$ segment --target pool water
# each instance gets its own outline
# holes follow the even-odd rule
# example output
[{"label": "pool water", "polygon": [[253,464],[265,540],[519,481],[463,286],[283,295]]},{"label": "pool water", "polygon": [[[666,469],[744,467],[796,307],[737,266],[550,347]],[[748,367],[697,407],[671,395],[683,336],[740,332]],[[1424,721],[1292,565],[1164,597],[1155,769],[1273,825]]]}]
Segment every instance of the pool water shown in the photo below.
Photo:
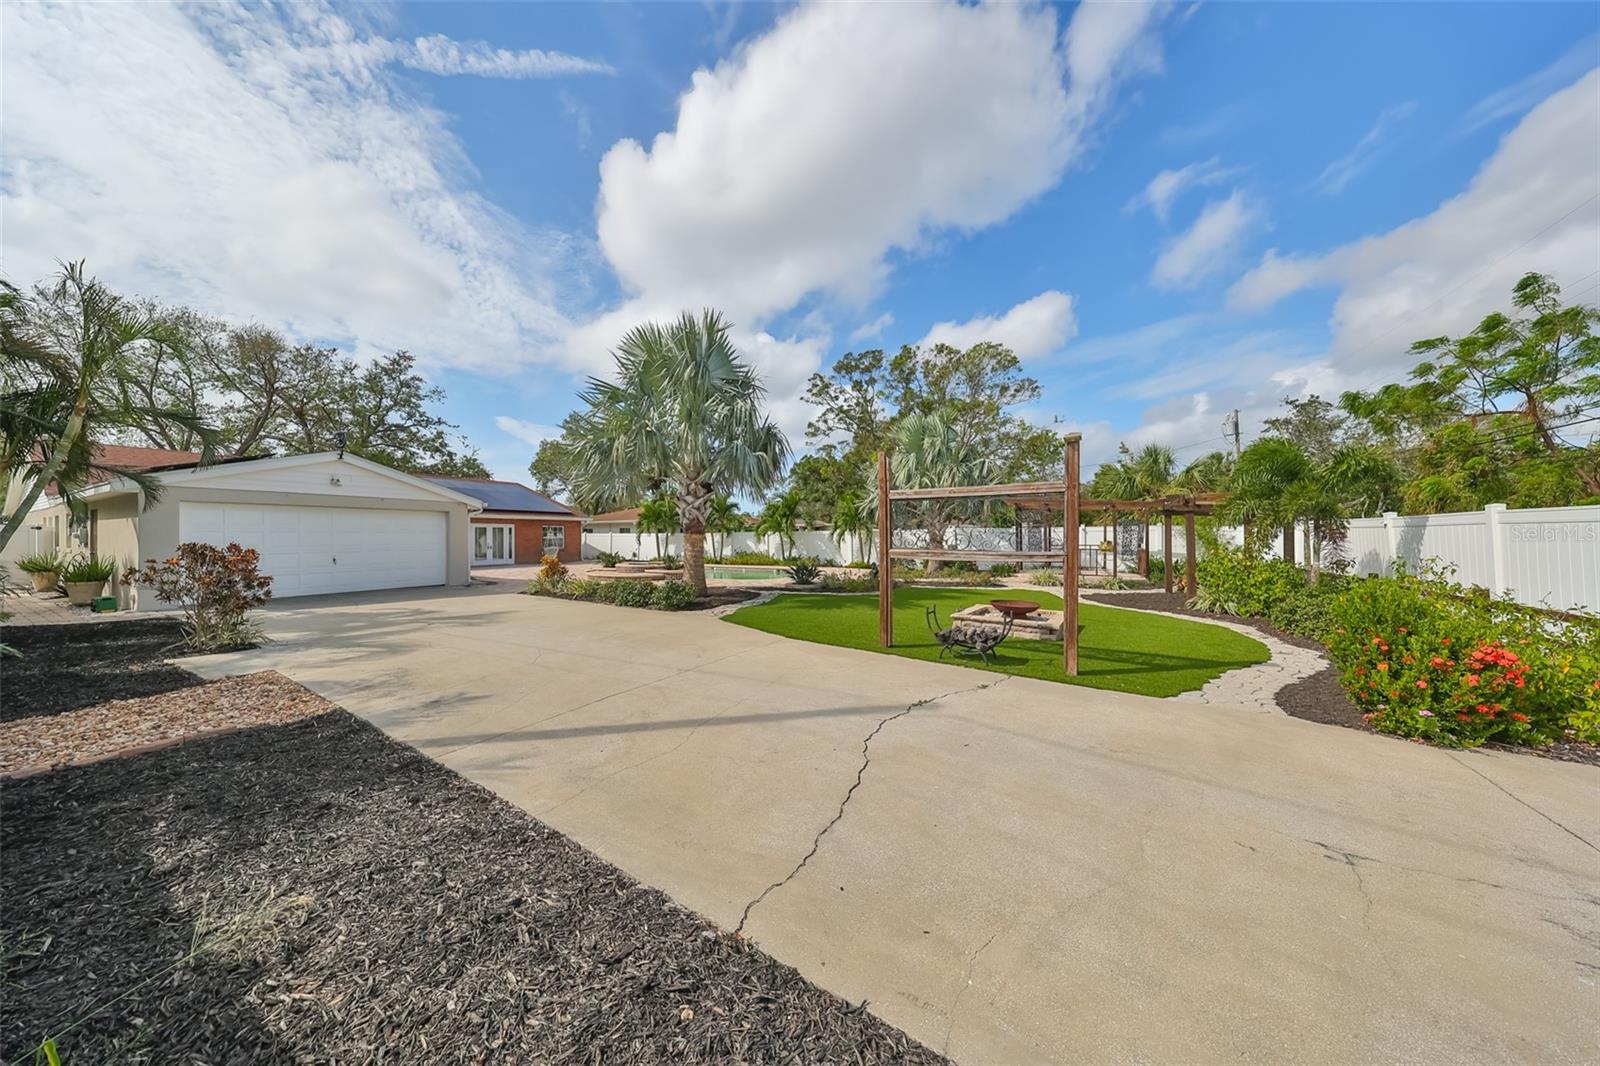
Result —
[{"label": "pool water", "polygon": [[782,570],[776,567],[768,568],[723,566],[707,566],[706,571],[707,577],[720,580],[759,580],[776,578],[786,576]]}]

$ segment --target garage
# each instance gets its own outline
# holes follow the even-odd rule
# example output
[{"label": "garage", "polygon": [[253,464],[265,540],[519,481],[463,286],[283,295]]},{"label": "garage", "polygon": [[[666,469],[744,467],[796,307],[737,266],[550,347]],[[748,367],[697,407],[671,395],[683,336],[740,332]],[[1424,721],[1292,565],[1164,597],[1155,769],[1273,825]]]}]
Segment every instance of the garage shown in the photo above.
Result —
[{"label": "garage", "polygon": [[[120,446],[103,450],[107,465],[143,472],[159,481],[161,491],[153,497],[130,478],[113,475],[80,491],[84,520],[76,520],[63,502],[51,499],[36,511],[41,528],[63,531],[52,545],[63,551],[86,550],[118,560],[119,568],[173,556],[182,543],[237,544],[260,552],[259,571],[271,577],[274,600],[393,589],[470,584],[471,520],[484,509],[480,500],[448,486],[353,455],[341,453],[232,458],[202,466],[196,454]],[[118,580],[109,589],[124,610],[166,609],[149,590]]]},{"label": "garage", "polygon": [[260,571],[273,577],[273,598],[446,584],[447,574],[447,524],[444,512],[330,507],[308,507],[184,502],[179,504],[179,540],[224,545],[233,542],[260,552]]}]

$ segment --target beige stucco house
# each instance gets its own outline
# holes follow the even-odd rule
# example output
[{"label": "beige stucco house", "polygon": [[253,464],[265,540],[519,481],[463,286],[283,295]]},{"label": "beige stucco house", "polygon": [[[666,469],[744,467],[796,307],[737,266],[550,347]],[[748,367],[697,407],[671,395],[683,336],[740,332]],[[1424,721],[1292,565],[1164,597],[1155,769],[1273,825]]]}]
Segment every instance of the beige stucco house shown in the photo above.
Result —
[{"label": "beige stucco house", "polygon": [[[181,542],[238,543],[261,552],[260,570],[273,577],[273,599],[328,593],[468,583],[470,574],[470,519],[484,508],[477,499],[435,482],[350,455],[335,453],[233,460],[200,467],[193,453],[131,448],[107,448],[102,460],[113,466],[156,473],[163,490],[151,503],[133,482],[120,476],[85,487],[79,494],[85,514],[75,522],[64,502],[46,495],[30,514],[28,527],[18,533],[44,550],[85,551],[129,565],[170,556]],[[125,610],[142,607],[140,589],[127,587],[119,577],[111,590]]]}]

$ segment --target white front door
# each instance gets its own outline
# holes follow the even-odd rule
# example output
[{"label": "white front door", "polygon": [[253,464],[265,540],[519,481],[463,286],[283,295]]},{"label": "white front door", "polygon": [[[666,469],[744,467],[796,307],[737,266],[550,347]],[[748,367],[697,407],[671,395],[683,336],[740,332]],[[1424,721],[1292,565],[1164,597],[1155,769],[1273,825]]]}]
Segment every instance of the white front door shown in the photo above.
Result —
[{"label": "white front door", "polygon": [[181,502],[179,513],[179,539],[225,546],[232,541],[260,551],[259,571],[273,577],[272,593],[275,599],[304,595],[445,584],[447,565],[447,517],[440,511]]},{"label": "white front door", "polygon": [[472,525],[473,537],[473,553],[472,566],[508,565],[514,562],[514,526],[507,524],[476,524]]}]

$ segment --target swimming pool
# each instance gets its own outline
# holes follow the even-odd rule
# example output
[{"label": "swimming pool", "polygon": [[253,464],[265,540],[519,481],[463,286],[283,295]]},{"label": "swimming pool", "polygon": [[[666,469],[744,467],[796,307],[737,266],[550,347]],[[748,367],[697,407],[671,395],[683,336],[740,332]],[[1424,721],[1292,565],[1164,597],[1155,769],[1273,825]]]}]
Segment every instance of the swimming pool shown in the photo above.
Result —
[{"label": "swimming pool", "polygon": [[706,567],[706,574],[708,578],[720,580],[762,580],[788,576],[779,567],[747,567],[710,565]]}]

